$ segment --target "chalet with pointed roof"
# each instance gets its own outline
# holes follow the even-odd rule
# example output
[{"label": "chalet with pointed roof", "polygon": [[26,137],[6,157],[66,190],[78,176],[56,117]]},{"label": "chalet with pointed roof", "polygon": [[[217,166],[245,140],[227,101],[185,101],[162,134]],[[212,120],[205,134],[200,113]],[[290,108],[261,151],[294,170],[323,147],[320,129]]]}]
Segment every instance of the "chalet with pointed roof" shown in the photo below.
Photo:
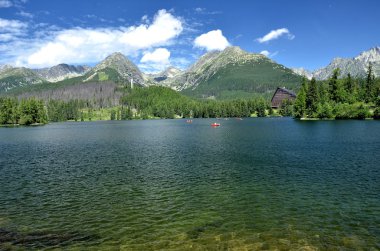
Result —
[{"label": "chalet with pointed roof", "polygon": [[287,99],[288,100],[293,100],[296,98],[296,94],[292,91],[288,90],[284,87],[283,88],[279,87],[278,87],[275,92],[271,100],[271,106],[276,109],[281,107],[282,102]]}]

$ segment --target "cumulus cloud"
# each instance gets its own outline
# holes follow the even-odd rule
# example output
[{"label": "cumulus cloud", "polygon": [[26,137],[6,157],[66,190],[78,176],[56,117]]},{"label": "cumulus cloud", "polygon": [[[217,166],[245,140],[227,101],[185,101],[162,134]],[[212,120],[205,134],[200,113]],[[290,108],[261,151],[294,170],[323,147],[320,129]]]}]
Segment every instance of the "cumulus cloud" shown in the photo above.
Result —
[{"label": "cumulus cloud", "polygon": [[287,38],[290,40],[294,39],[296,37],[292,34],[291,34],[287,28],[280,28],[282,29],[273,30],[269,32],[269,33],[262,37],[257,39],[258,42],[261,43],[270,42],[268,41],[274,40],[284,35],[287,35]]},{"label": "cumulus cloud", "polygon": [[149,62],[157,63],[168,64],[169,62],[170,54],[172,53],[165,48],[158,48],[151,52],[145,52],[140,62],[144,63]]},{"label": "cumulus cloud", "polygon": [[229,46],[230,44],[227,39],[223,36],[222,31],[218,29],[219,30],[213,30],[199,36],[194,40],[194,46],[202,48],[204,48],[208,51],[217,50],[222,50]]},{"label": "cumulus cloud", "polygon": [[[137,26],[112,28],[75,28],[55,31],[41,42],[40,39],[36,39],[28,44],[27,54],[25,50],[14,60],[16,65],[32,67],[43,67],[55,65],[61,63],[71,63],[76,64],[93,62],[97,62],[103,59],[108,55],[116,51],[119,51],[128,56],[136,56],[144,50],[150,50],[160,46],[167,45],[176,37],[179,36],[183,29],[181,20],[165,10],[160,10],[154,17],[152,22],[149,24],[144,23]],[[164,51],[160,50],[151,54],[155,55]]]},{"label": "cumulus cloud", "polygon": [[158,48],[151,52],[145,52],[143,56],[140,61],[142,63],[138,65],[144,72],[151,73],[162,71],[170,65],[170,60],[169,60],[171,52],[165,48]]},{"label": "cumulus cloud", "polygon": [[128,28],[121,36],[120,41],[126,45],[132,48],[139,49],[148,48],[154,45],[163,45],[169,40],[177,36],[181,33],[183,29],[181,20],[164,10],[160,10],[151,25],[143,24],[137,27],[133,26]]},{"label": "cumulus cloud", "polygon": [[12,6],[13,5],[11,1],[7,0],[0,0],[0,8],[7,8]]}]

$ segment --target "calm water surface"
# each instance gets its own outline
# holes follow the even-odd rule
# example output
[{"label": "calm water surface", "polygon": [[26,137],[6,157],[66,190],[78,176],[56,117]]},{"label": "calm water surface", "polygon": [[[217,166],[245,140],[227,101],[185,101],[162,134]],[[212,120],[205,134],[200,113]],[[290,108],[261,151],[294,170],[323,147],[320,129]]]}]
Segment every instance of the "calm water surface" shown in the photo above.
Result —
[{"label": "calm water surface", "polygon": [[240,121],[234,119],[217,121],[223,126],[212,129],[209,124],[217,120],[200,119],[188,124],[183,120],[126,121],[62,123],[50,124],[42,127],[0,128],[0,250],[62,249],[67,250],[266,250],[270,249],[291,250],[380,250],[380,121],[319,121],[301,122],[286,118],[257,118]]}]

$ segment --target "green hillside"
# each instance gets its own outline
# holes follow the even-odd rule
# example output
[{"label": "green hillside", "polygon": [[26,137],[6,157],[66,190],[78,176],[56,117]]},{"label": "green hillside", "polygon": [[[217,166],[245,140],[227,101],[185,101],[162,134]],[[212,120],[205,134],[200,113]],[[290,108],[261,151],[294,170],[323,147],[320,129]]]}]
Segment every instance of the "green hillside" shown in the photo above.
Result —
[{"label": "green hillside", "polygon": [[[92,83],[97,82],[112,82],[120,85],[124,84],[126,80],[120,76],[120,74],[115,70],[111,68],[106,68],[98,72],[89,72],[83,76],[76,77],[63,80],[55,83],[45,82],[41,84],[27,85],[15,87],[2,95],[20,95],[24,93],[34,93],[41,92],[49,90],[55,90],[83,83],[90,82]],[[90,77],[91,76],[90,80],[86,80]]]},{"label": "green hillside", "polygon": [[19,67],[21,68],[10,68],[2,71],[0,75],[0,94],[3,93],[7,92],[15,88],[20,88],[31,85],[37,85],[47,82],[44,80],[31,70],[23,67]]},{"label": "green hillside", "polygon": [[185,95],[201,98],[206,98],[211,97],[219,99],[243,98],[261,96],[269,98],[277,87],[284,86],[289,89],[298,90],[303,78],[296,74],[290,69],[276,63],[263,55],[246,53],[239,48],[231,48],[220,53],[211,60],[209,60],[193,73],[192,78],[197,80],[192,85],[182,90]]}]

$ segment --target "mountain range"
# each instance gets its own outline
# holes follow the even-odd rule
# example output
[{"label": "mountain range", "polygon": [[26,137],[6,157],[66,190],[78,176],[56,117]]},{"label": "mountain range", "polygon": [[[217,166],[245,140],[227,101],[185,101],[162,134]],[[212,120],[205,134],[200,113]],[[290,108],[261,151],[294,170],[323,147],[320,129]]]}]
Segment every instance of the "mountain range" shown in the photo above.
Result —
[{"label": "mountain range", "polygon": [[328,66],[318,69],[314,71],[309,71],[302,68],[293,68],[292,70],[296,73],[306,77],[311,80],[312,76],[318,80],[324,80],[328,79],[331,75],[334,69],[339,68],[340,70],[340,77],[346,77],[349,72],[352,77],[361,78],[366,76],[369,64],[370,63],[372,64],[374,75],[379,78],[380,74],[380,47],[374,47],[367,51],[362,52],[357,56],[353,58],[334,58]]},{"label": "mountain range", "polygon": [[331,63],[325,67],[312,72],[302,68],[290,69],[276,62],[261,54],[247,52],[238,47],[228,47],[222,51],[212,51],[205,54],[186,70],[181,70],[174,67],[170,67],[160,73],[152,74],[144,74],[135,64],[122,54],[117,52],[110,55],[94,67],[60,64],[49,68],[37,69],[30,69],[23,67],[14,67],[7,65],[0,66],[0,93],[12,93],[16,91],[20,93],[28,91],[61,87],[67,85],[94,82],[110,82],[130,85],[131,81],[134,85],[144,86],[157,85],[169,87],[190,96],[201,98],[214,98],[221,99],[249,97],[253,95],[259,95],[269,97],[278,86],[284,86],[290,89],[297,90],[302,80],[302,76],[309,78],[314,77],[319,80],[324,80],[330,77],[333,70],[339,67],[341,71],[341,78],[349,73],[354,77],[365,77],[369,62],[372,63],[375,76],[380,76],[380,47],[376,47],[362,53],[356,57],[348,59],[340,58],[333,59]]}]

